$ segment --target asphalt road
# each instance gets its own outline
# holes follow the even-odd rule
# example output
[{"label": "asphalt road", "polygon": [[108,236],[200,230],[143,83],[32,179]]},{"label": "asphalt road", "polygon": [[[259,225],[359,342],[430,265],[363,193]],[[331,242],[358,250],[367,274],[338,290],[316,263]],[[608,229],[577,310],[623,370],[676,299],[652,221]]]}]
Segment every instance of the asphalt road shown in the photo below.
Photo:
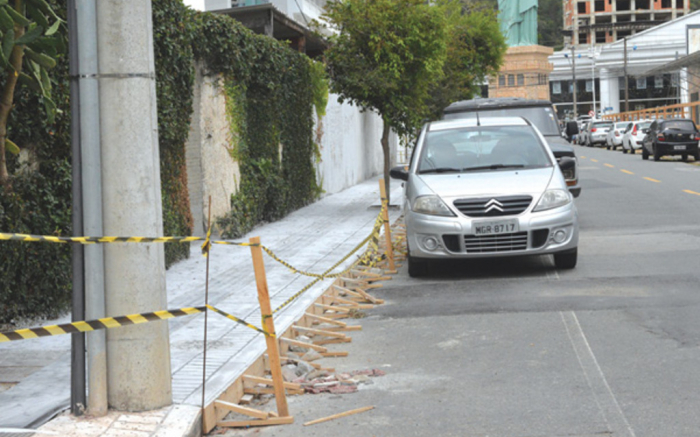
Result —
[{"label": "asphalt road", "polygon": [[[588,437],[599,436],[652,437],[700,436],[700,295],[698,263],[700,256],[700,165],[669,161],[655,162],[606,150],[577,147],[583,191],[578,201],[581,229],[578,267],[572,271],[558,271],[548,257],[444,264],[422,280],[409,278],[404,267],[394,279],[374,293],[388,302],[369,312],[352,344],[334,347],[350,351],[350,357],[327,362],[341,371],[377,367],[388,373],[352,395],[303,395],[289,398],[296,424],[263,430],[231,431],[226,435],[295,436],[393,436]],[[375,410],[304,428],[302,422],[373,404]]]}]

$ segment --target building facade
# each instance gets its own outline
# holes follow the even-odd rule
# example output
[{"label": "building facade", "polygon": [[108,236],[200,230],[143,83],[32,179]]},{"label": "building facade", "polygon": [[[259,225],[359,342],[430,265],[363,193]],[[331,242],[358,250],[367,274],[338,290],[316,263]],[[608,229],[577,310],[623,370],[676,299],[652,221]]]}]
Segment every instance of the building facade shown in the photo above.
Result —
[{"label": "building facade", "polygon": [[512,97],[545,100],[549,100],[549,82],[548,78],[553,68],[548,58],[553,52],[553,48],[537,45],[523,46],[510,47],[504,57],[504,64],[498,74],[489,80],[487,97]]},{"label": "building facade", "polygon": [[590,45],[611,43],[658,25],[664,22],[670,21],[688,14],[690,10],[690,0],[564,0],[563,13],[565,41],[566,45]]}]

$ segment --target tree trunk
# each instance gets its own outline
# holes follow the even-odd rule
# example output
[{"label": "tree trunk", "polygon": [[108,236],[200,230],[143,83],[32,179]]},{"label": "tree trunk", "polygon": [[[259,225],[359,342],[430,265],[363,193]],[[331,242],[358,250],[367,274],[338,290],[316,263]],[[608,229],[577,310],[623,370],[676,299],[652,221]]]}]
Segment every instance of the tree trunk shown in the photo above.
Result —
[{"label": "tree trunk", "polygon": [[[11,53],[10,59],[10,63],[14,69],[7,68],[5,85],[0,94],[0,184],[6,185],[9,178],[6,162],[6,149],[7,123],[10,112],[12,108],[15,89],[22,66],[23,54],[24,46],[15,45]],[[21,38],[25,31],[24,27],[14,24],[15,39]],[[22,14],[24,13],[24,0],[15,0],[15,10]]]},{"label": "tree trunk", "polygon": [[390,127],[387,121],[383,117],[383,129],[382,133],[381,142],[383,152],[384,164],[384,180],[387,199],[387,202],[390,202],[390,172],[391,158],[390,154],[389,141]]}]

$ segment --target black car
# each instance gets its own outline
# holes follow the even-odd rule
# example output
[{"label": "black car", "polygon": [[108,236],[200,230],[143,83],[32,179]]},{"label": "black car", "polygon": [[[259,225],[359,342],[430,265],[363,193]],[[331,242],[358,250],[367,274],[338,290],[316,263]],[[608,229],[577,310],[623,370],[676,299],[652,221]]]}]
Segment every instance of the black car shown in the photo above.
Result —
[{"label": "black car", "polygon": [[[577,161],[575,156],[574,149],[562,135],[555,111],[551,102],[546,100],[536,100],[517,98],[477,98],[475,99],[456,102],[444,109],[443,119],[447,120],[452,119],[475,118],[479,115],[485,117],[522,117],[528,119],[542,133],[554,155],[558,161],[565,157],[569,157]],[[573,168],[566,170],[564,176],[569,190],[575,198],[579,196],[581,189],[578,180],[578,165],[576,164]],[[570,136],[576,134],[569,131]]]},{"label": "black car", "polygon": [[681,155],[683,160],[687,160],[688,156],[692,155],[696,161],[700,161],[700,152],[698,148],[698,143],[700,140],[700,133],[692,120],[688,119],[670,119],[666,120],[656,120],[651,124],[647,133],[642,142],[642,158],[646,160],[651,154],[657,162],[663,155]]}]

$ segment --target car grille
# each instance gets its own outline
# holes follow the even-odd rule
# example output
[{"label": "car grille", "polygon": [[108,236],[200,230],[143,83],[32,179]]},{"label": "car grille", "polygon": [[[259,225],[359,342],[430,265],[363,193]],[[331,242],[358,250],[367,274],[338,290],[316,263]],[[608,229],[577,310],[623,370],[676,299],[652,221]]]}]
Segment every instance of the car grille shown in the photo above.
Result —
[{"label": "car grille", "polygon": [[486,217],[516,215],[522,213],[527,209],[532,201],[532,196],[508,196],[506,197],[467,199],[459,199],[454,201],[454,206],[463,214],[470,217]]},{"label": "car grille", "polygon": [[527,232],[520,232],[518,233],[482,236],[465,235],[465,248],[467,253],[493,253],[519,251],[526,250],[528,237]]}]

